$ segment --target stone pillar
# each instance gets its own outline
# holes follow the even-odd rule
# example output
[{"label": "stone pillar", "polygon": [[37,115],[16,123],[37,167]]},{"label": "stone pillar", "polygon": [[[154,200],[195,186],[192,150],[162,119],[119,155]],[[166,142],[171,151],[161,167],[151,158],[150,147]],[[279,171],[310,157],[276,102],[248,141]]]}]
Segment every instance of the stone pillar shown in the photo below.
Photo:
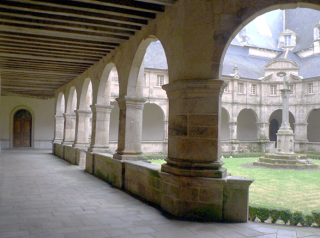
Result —
[{"label": "stone pillar", "polygon": [[113,157],[113,158],[121,160],[144,160],[143,154],[141,149],[142,131],[142,126],[143,110],[144,104],[146,100],[143,98],[135,98],[126,96],[123,98],[118,98],[116,99],[118,103],[120,111],[119,123],[118,147]]},{"label": "stone pillar", "polygon": [[164,142],[167,142],[168,140],[168,120],[164,120],[164,133],[163,137],[164,135],[163,139],[164,137]]},{"label": "stone pillar", "polygon": [[65,145],[70,145],[74,144],[75,140],[75,136],[76,118],[76,114],[70,114],[64,113],[65,124],[64,135],[63,141],[62,144]]},{"label": "stone pillar", "polygon": [[110,114],[114,106],[110,105],[101,105],[95,104],[97,105],[91,105],[92,113],[92,130],[91,143],[90,147],[87,151],[93,152],[108,153],[112,153],[112,152],[109,148],[109,134],[110,118]]},{"label": "stone pillar", "polygon": [[218,139],[220,121],[219,117],[221,109],[221,98],[223,89],[227,84],[222,80],[181,80],[170,84],[164,85],[163,88],[167,93],[169,101],[169,125],[168,154],[167,163],[162,165],[161,171],[180,176],[222,178],[226,176],[226,169],[221,167],[224,163],[220,159],[220,143]]},{"label": "stone pillar", "polygon": [[64,116],[62,115],[54,115],[55,122],[55,126],[54,135],[53,143],[58,143],[58,144],[62,143],[64,134]]},{"label": "stone pillar", "polygon": [[75,138],[75,142],[73,145],[73,147],[86,149],[89,145],[90,122],[91,112],[90,110],[89,110],[75,110],[76,116],[76,125]]},{"label": "stone pillar", "polygon": [[261,142],[269,141],[269,122],[258,122],[256,123],[258,130],[258,136],[257,134],[258,141],[263,141]]},{"label": "stone pillar", "polygon": [[307,135],[307,129],[308,123],[294,123],[295,127],[295,141],[300,142],[308,142]]},{"label": "stone pillar", "polygon": [[231,142],[235,142],[239,141],[237,139],[237,122],[229,122],[229,128],[230,136],[230,140]]},{"label": "stone pillar", "polygon": [[289,119],[289,105],[290,89],[281,89],[282,103],[282,122],[281,126],[278,131],[277,136],[277,153],[284,154],[294,154],[294,136],[293,131],[290,126]]},{"label": "stone pillar", "polygon": [[221,98],[224,87],[228,84],[221,80],[200,80],[183,80],[174,82],[162,87],[167,93],[169,101],[169,120],[168,157],[165,164],[163,164],[159,173],[162,182],[161,189],[161,208],[174,215],[185,219],[196,220],[232,221],[243,222],[247,222],[248,204],[248,194],[249,186],[253,180],[247,179],[240,177],[226,177],[228,171],[220,166],[224,165],[220,158],[220,145],[219,140],[221,104]]}]

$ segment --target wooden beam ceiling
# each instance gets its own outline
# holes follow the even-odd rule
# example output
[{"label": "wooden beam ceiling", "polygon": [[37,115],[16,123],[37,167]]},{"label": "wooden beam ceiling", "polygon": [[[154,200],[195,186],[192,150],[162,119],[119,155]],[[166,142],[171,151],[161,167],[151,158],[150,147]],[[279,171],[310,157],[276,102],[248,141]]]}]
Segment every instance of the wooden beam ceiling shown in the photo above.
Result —
[{"label": "wooden beam ceiling", "polygon": [[164,11],[165,6],[172,5],[177,0],[69,0],[65,1],[43,0],[1,0],[0,5],[0,68],[2,95],[16,95],[40,98],[53,98],[56,89],[72,80],[117,47],[125,42],[151,20],[155,18],[156,14]]}]

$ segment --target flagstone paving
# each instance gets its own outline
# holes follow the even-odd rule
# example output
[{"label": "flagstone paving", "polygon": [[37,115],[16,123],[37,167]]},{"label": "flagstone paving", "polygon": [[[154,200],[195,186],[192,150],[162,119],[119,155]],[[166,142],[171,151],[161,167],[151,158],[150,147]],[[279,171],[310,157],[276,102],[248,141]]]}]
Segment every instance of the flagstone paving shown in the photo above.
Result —
[{"label": "flagstone paving", "polygon": [[147,204],[85,172],[83,168],[68,163],[44,150],[3,150],[0,159],[0,237],[65,238],[102,238],[106,237],[121,238],[228,238],[242,238],[246,237],[257,238],[286,238],[297,237],[320,238],[320,228],[310,227],[297,227],[250,222],[246,223],[225,223],[181,221],[173,218],[154,207]]}]

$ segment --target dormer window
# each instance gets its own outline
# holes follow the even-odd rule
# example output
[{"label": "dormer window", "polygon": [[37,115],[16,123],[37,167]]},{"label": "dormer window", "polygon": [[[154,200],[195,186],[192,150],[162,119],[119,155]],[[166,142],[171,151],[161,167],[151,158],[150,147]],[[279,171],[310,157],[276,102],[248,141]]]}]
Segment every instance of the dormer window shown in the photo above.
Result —
[{"label": "dormer window", "polygon": [[288,49],[293,50],[296,45],[296,33],[288,29],[285,30],[285,31],[280,34],[278,47],[284,49],[290,48]]},{"label": "dormer window", "polygon": [[285,38],[284,45],[285,46],[291,46],[291,35],[285,35],[284,38],[285,36],[284,40]]}]

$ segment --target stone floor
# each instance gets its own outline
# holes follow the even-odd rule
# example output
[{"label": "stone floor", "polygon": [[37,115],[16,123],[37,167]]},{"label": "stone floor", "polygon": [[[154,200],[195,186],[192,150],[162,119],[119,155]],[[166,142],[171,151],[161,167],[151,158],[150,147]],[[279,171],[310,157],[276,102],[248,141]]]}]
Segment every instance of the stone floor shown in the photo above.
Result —
[{"label": "stone floor", "polygon": [[220,238],[240,238],[244,237],[277,238],[297,237],[320,238],[320,228],[295,227],[256,223],[251,222],[240,224],[190,222],[176,220],[164,214],[159,210],[142,202],[135,198],[86,173],[80,168],[70,164],[52,155],[50,151],[36,150],[3,150],[0,159],[0,237],[33,237],[80,238],[84,237],[97,238],[103,237],[132,238]]}]

